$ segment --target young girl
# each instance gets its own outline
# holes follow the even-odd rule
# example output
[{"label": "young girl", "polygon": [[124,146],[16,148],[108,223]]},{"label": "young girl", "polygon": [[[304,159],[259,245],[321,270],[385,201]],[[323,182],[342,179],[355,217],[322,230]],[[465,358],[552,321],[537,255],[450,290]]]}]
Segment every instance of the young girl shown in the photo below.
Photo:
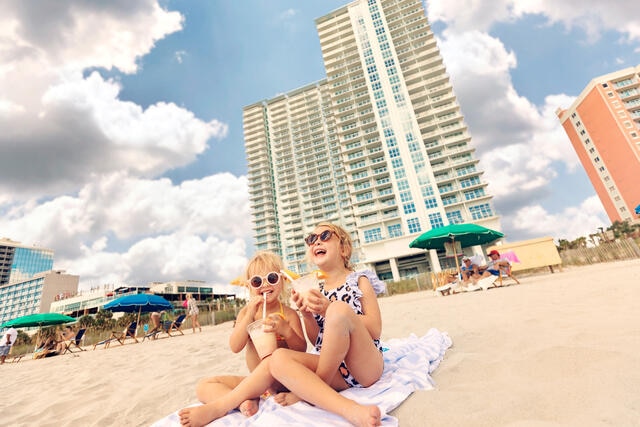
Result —
[{"label": "young girl", "polygon": [[322,290],[313,290],[304,298],[292,290],[292,297],[302,315],[308,336],[314,341],[319,354],[304,353],[282,348],[277,350],[257,366],[255,370],[223,398],[201,407],[187,408],[180,411],[181,424],[191,426],[200,426],[222,416],[248,398],[259,396],[275,379],[298,397],[314,405],[342,416],[356,426],[376,426],[381,424],[379,407],[372,405],[361,405],[337,392],[352,387],[368,387],[379,379],[383,370],[383,359],[379,341],[381,330],[381,317],[376,295],[384,291],[385,285],[371,271],[353,272],[350,262],[352,244],[348,233],[340,227],[329,223],[321,223],[305,240],[309,248],[309,257],[325,274],[325,284]]},{"label": "young girl", "polygon": [[310,291],[304,298],[292,291],[292,298],[299,308],[303,318],[307,334],[314,344],[320,355],[304,354],[287,351],[276,351],[270,362],[270,371],[273,377],[301,399],[342,416],[356,426],[380,425],[380,410],[375,406],[364,406],[348,399],[336,392],[352,387],[368,387],[379,379],[383,370],[382,349],[379,340],[381,332],[381,317],[376,294],[385,291],[385,284],[371,271],[354,272],[350,260],[352,249],[351,239],[346,231],[337,225],[323,222],[305,240],[309,248],[309,259],[324,273],[325,279],[323,289]]},{"label": "young girl", "polygon": [[[276,332],[278,347],[282,347],[305,352],[307,345],[298,314],[288,306],[282,304],[280,296],[284,283],[284,279],[280,271],[284,268],[281,259],[276,254],[264,251],[256,253],[246,267],[245,276],[250,292],[250,298],[247,304],[238,313],[234,327],[229,340],[231,350],[236,354],[246,348],[245,356],[248,369],[252,372],[261,361],[247,331],[247,326],[254,321],[262,319],[264,298],[267,302],[266,310],[267,316],[265,332]],[[201,380],[196,388],[196,394],[199,400],[206,404],[220,398],[236,387],[243,380],[244,376],[217,376]],[[253,416],[258,411],[258,398],[248,398],[237,407],[246,416]],[[281,387],[274,385],[273,391],[282,391]]]}]

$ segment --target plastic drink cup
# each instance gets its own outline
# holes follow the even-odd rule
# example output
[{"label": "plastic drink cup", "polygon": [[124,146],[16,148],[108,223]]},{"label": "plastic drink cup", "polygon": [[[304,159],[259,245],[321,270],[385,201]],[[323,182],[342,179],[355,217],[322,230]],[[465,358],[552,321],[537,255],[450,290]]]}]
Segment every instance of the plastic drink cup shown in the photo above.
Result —
[{"label": "plastic drink cup", "polygon": [[304,297],[307,292],[312,289],[318,289],[318,279],[316,273],[311,273],[293,281],[292,281],[291,285],[293,289]]},{"label": "plastic drink cup", "polygon": [[265,332],[264,329],[263,319],[260,319],[253,322],[247,326],[247,330],[255,347],[259,357],[263,359],[271,354],[277,347],[276,336],[274,332]]}]

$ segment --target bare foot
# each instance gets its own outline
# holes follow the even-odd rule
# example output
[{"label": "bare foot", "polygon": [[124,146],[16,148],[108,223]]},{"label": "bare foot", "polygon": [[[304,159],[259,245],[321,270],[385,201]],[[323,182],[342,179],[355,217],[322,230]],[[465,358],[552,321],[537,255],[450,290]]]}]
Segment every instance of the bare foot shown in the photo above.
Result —
[{"label": "bare foot", "polygon": [[179,411],[180,422],[182,426],[197,427],[204,426],[213,421],[227,414],[225,413],[219,414],[217,408],[211,403],[209,403],[204,405],[185,408]]},{"label": "bare foot", "polygon": [[246,400],[240,404],[238,408],[243,415],[247,417],[251,417],[257,413],[259,407],[259,403],[258,399],[253,400],[249,399],[250,400]]},{"label": "bare foot", "polygon": [[280,392],[282,393],[277,393],[274,397],[274,401],[282,406],[287,406],[292,405],[301,400],[298,396],[291,392]]},{"label": "bare foot", "polygon": [[374,405],[367,406],[355,404],[352,409],[349,413],[347,419],[350,423],[357,427],[372,427],[381,425],[381,415],[380,411],[378,407]]}]

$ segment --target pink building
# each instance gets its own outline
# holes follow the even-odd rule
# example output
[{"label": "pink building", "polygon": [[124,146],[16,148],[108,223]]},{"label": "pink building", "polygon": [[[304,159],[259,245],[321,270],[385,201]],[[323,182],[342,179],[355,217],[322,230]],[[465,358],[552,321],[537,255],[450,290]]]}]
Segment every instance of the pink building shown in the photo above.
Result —
[{"label": "pink building", "polygon": [[595,189],[611,221],[639,220],[633,209],[640,203],[640,65],[593,79],[571,106],[566,110],[558,109],[556,113]]}]

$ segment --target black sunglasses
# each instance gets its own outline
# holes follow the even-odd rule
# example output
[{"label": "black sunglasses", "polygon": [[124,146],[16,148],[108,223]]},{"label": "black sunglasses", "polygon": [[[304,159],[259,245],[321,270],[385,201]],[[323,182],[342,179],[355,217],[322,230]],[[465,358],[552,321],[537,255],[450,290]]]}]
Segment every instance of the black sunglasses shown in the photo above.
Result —
[{"label": "black sunglasses", "polygon": [[318,234],[312,233],[305,238],[305,240],[306,244],[310,246],[314,244],[318,239],[318,238],[323,242],[330,240],[330,239],[334,233],[334,232],[330,230],[326,230]]},{"label": "black sunglasses", "polygon": [[276,272],[269,272],[266,277],[257,276],[253,276],[249,281],[250,286],[254,288],[258,288],[262,286],[264,280],[268,284],[273,286],[277,284],[280,280],[280,274]]}]

